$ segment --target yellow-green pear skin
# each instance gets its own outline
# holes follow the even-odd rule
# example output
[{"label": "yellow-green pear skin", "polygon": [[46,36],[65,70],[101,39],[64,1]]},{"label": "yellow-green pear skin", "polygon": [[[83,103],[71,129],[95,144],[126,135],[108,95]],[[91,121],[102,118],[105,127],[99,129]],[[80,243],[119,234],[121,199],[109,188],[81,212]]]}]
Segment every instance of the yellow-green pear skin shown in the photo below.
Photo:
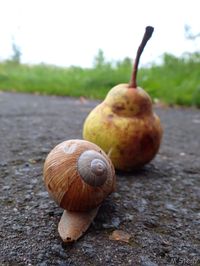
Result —
[{"label": "yellow-green pear skin", "polygon": [[83,130],[83,138],[100,146],[110,157],[116,169],[126,171],[130,171],[141,167],[151,161],[159,150],[162,136],[162,129],[159,117],[152,111],[152,102],[150,96],[140,87],[130,89],[129,84],[119,84],[110,90],[104,101],[93,109],[89,114],[84,123]]}]

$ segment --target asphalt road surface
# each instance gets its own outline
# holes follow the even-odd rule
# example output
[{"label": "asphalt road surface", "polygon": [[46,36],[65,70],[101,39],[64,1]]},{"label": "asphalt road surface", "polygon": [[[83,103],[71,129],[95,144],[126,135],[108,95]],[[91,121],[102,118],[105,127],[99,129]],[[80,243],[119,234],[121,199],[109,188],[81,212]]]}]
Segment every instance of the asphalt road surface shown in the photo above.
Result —
[{"label": "asphalt road surface", "polygon": [[[42,171],[44,160],[49,151],[57,144],[68,139],[81,138],[82,124],[89,111],[100,102],[64,97],[45,96],[10,93],[0,93],[0,200],[1,204],[0,235],[0,265],[37,265],[41,266],[58,265],[62,266],[67,265],[110,265],[139,265],[143,266],[170,265],[200,265],[200,110],[193,108],[178,108],[156,107],[155,111],[160,116],[164,129],[164,135],[161,148],[155,159],[141,170],[130,174],[122,173],[117,173],[117,191],[107,198],[101,207],[95,220],[84,236],[75,243],[67,245],[62,243],[57,232],[57,227],[62,211],[49,197],[42,180]],[[113,240],[110,237],[115,230],[121,230],[127,233],[130,238],[128,242]]]}]

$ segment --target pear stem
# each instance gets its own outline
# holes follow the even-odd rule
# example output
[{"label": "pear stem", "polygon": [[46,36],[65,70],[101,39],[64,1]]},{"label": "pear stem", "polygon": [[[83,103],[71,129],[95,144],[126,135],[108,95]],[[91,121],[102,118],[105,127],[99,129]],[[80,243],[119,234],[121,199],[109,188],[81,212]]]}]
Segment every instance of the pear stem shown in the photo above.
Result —
[{"label": "pear stem", "polygon": [[154,28],[150,26],[147,26],[145,30],[145,32],[141,43],[139,47],[137,52],[136,57],[134,64],[133,70],[131,78],[129,85],[129,88],[137,88],[137,79],[136,81],[137,76],[138,66],[140,58],[141,55],[146,45],[146,44],[151,37],[154,30]]}]

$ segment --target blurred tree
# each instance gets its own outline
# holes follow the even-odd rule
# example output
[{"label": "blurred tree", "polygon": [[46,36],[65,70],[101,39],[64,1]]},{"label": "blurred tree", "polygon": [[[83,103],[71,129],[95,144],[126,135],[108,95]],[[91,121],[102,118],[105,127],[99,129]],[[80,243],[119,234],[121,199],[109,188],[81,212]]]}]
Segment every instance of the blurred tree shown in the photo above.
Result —
[{"label": "blurred tree", "polygon": [[11,61],[15,63],[19,64],[21,59],[21,55],[22,55],[20,47],[17,45],[13,37],[12,39],[12,46],[13,54],[11,58]]},{"label": "blurred tree", "polygon": [[93,64],[95,68],[100,68],[104,66],[105,66],[106,63],[103,50],[101,49],[99,49],[97,54],[94,59],[94,63]]},{"label": "blurred tree", "polygon": [[184,27],[185,33],[185,35],[186,39],[190,40],[194,40],[198,38],[199,36],[200,38],[200,32],[196,34],[192,33],[192,31],[191,26],[190,26],[186,24]]},{"label": "blurred tree", "polygon": [[122,61],[118,61],[117,63],[117,67],[131,68],[133,63],[131,58],[127,57],[125,57]]}]

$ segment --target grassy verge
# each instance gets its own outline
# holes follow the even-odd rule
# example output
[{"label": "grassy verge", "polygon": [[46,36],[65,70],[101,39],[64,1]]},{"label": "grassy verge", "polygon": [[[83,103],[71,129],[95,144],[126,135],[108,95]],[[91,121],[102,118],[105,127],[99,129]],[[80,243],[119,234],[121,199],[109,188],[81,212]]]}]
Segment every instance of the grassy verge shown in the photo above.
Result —
[{"label": "grassy verge", "polygon": [[[77,67],[64,68],[45,65],[44,64],[32,66],[24,65],[11,62],[4,62],[0,63],[0,90],[22,92],[47,94],[78,97],[83,96],[89,98],[94,98],[103,99],[108,91],[110,89],[117,84],[122,83],[127,83],[130,78],[132,64],[131,60],[127,58],[120,62],[118,62],[114,65],[105,62],[92,68],[88,69]],[[190,106],[194,105],[200,107],[200,53],[196,53],[177,58],[171,55],[163,55],[163,64],[140,69],[138,74],[138,84],[146,90],[150,94],[153,99],[157,99],[168,104],[174,104]]]}]

